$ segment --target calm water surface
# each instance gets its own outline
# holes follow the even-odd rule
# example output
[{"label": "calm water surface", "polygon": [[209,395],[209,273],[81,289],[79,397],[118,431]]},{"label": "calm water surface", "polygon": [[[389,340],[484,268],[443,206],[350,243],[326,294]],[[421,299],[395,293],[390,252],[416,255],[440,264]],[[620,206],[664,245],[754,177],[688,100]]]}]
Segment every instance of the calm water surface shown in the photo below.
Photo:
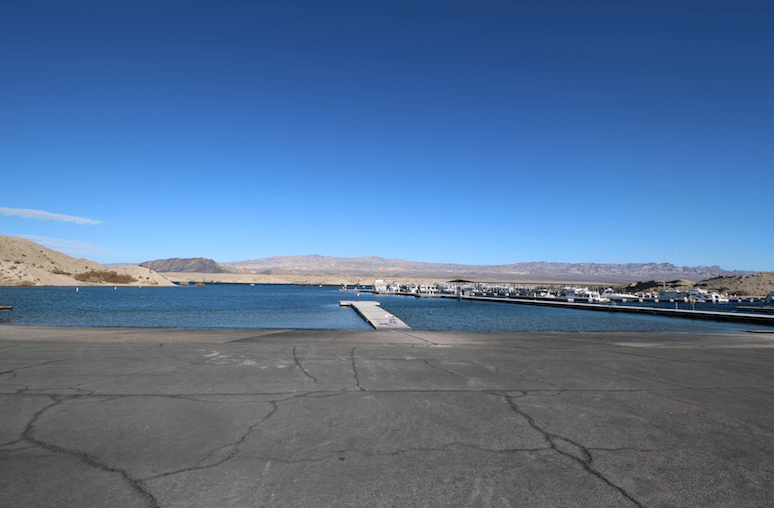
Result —
[{"label": "calm water surface", "polygon": [[[372,330],[351,307],[339,307],[339,300],[357,300],[357,294],[340,292],[336,286],[209,284],[203,287],[130,288],[81,287],[78,291],[71,287],[0,288],[0,304],[15,306],[12,311],[0,314],[0,324],[58,326],[172,328],[282,328]],[[485,302],[459,301],[452,299],[420,299],[397,296],[378,296],[361,292],[360,300],[378,300],[383,308],[417,330],[462,331],[620,331],[657,332],[724,332],[772,328],[760,326],[629,314],[598,312]]]}]

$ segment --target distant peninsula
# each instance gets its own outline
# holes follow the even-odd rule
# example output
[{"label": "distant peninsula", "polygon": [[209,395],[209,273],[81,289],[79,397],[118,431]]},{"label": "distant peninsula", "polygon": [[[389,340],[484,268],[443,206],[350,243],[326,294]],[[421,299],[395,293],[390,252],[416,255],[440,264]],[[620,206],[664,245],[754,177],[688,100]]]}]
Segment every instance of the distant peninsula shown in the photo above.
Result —
[{"label": "distant peninsula", "polygon": [[177,258],[161,259],[140,263],[140,265],[156,272],[198,273],[230,273],[230,270],[223,267],[216,262],[210,259],[200,257],[198,258]]}]

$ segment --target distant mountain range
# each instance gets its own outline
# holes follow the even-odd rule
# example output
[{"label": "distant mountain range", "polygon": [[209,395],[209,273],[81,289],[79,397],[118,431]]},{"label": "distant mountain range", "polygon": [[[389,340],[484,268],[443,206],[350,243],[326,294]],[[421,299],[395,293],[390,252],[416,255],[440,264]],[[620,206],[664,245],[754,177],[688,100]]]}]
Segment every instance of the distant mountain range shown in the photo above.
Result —
[{"label": "distant mountain range", "polygon": [[627,283],[641,281],[636,290],[657,290],[663,286],[685,288],[695,285],[708,290],[746,295],[765,295],[774,288],[774,272],[728,271],[716,266],[679,267],[669,263],[639,263],[617,264],[532,262],[503,265],[469,265],[417,262],[373,256],[369,257],[341,258],[317,255],[299,256],[281,256],[220,264],[205,258],[174,258],[149,261],[137,266],[133,263],[103,265],[83,259],[76,259],[44,247],[26,239],[0,235],[0,286],[36,285],[53,286],[84,285],[89,284],[72,277],[83,272],[102,272],[107,267],[135,278],[138,285],[172,285],[169,280],[155,272],[177,273],[175,280],[206,280],[214,282],[246,282],[278,284],[353,284],[357,283],[370,284],[377,279],[445,281],[459,279],[482,281],[531,282]]},{"label": "distant mountain range", "polygon": [[139,265],[148,268],[157,272],[213,273],[229,273],[230,271],[212,260],[205,258],[169,258],[143,262]]},{"label": "distant mountain range", "polygon": [[679,267],[669,263],[637,263],[615,264],[527,262],[503,265],[471,265],[419,262],[373,256],[347,258],[316,255],[299,256],[280,256],[244,261],[221,263],[222,267],[236,273],[261,273],[275,275],[298,273],[337,274],[357,275],[363,277],[435,277],[440,280],[463,279],[503,281],[553,280],[560,281],[631,281],[673,279],[683,279],[694,281],[725,275],[748,275],[756,272],[742,271],[728,271],[716,266]]}]

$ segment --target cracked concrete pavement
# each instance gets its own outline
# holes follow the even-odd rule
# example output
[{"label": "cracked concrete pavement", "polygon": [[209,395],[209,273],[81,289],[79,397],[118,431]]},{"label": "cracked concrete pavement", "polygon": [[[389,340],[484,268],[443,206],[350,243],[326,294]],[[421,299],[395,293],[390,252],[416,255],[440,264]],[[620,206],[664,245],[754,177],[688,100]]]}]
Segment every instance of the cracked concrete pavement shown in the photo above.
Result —
[{"label": "cracked concrete pavement", "polygon": [[774,333],[705,334],[485,333],[401,331],[269,330],[168,330],[0,326],[0,505],[34,507],[260,507],[461,506],[761,507],[774,505]]}]

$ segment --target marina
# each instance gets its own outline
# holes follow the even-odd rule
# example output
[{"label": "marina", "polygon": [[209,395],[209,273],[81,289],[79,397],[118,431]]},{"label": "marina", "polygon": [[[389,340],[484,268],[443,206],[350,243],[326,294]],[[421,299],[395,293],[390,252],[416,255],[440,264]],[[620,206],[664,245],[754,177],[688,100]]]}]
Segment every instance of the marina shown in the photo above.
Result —
[{"label": "marina", "polygon": [[[3,304],[13,304],[13,311],[0,313],[0,325],[213,329],[327,329],[350,330],[388,329],[404,326],[413,330],[491,332],[537,331],[594,332],[722,333],[759,330],[772,331],[774,316],[765,312],[740,312],[738,307],[765,308],[760,300],[749,303],[703,303],[639,301],[613,301],[590,303],[577,297],[571,302],[547,288],[532,288],[523,295],[514,291],[507,295],[482,287],[447,293],[442,286],[395,287],[401,292],[378,292],[368,287],[350,288],[345,297],[337,286],[264,285],[209,283],[204,287],[188,286],[147,288],[129,287],[22,287],[4,289]],[[363,305],[341,303],[347,299],[356,299]]]},{"label": "marina", "polygon": [[[608,287],[601,294],[598,290],[585,287],[550,285],[539,287],[518,287],[511,284],[495,283],[467,283],[460,281],[435,285],[401,285],[391,281],[380,285],[375,285],[373,290],[363,288],[344,291],[372,292],[376,294],[387,294],[420,298],[450,298],[462,300],[503,303],[617,313],[645,314],[676,318],[774,326],[773,290],[766,298],[747,297],[750,303],[759,302],[760,306],[737,306],[732,309],[695,308],[696,304],[721,304],[730,302],[730,297],[696,288],[686,291],[665,290],[653,295],[632,294],[617,292]],[[679,308],[679,302],[690,305],[691,309]],[[662,306],[666,303],[675,304],[674,308]],[[737,302],[741,303],[743,298],[737,298]]]},{"label": "marina", "polygon": [[515,304],[561,307],[592,311],[649,314],[676,318],[699,319],[729,322],[759,324],[769,326],[774,326],[774,315],[766,315],[744,312],[729,312],[705,310],[663,308],[648,306],[629,306],[625,305],[594,303],[583,303],[567,301],[553,301],[541,299],[503,298],[467,296],[462,299]]}]

